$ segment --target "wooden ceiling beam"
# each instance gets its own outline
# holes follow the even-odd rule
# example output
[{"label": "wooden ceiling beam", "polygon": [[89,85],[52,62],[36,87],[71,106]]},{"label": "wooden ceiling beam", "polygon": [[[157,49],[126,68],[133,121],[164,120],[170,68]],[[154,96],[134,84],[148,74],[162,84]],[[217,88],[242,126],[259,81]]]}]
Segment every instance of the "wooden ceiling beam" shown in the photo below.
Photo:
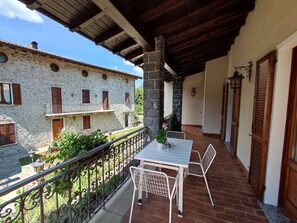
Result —
[{"label": "wooden ceiling beam", "polygon": [[154,19],[155,19],[161,15],[179,7],[186,3],[185,2],[180,0],[169,0],[171,1],[166,1],[151,9],[146,12],[140,16],[141,21],[144,23],[146,23]]},{"label": "wooden ceiling beam", "polygon": [[108,41],[112,41],[111,40],[116,38],[120,35],[124,34],[126,32],[124,31],[117,25],[116,25],[109,30],[105,32],[99,36],[95,38],[95,42],[97,45],[102,44],[103,44]]},{"label": "wooden ceiling beam", "polygon": [[141,48],[139,48],[131,52],[126,54],[127,55],[124,55],[125,60],[130,60],[143,54],[143,49]]},{"label": "wooden ceiling beam", "polygon": [[185,41],[193,37],[194,36],[199,36],[212,30],[214,30],[220,27],[227,26],[228,26],[234,22],[235,20],[235,24],[238,18],[240,21],[240,17],[245,19],[247,12],[238,13],[238,12],[231,11],[231,12],[226,14],[207,21],[195,27],[193,27],[168,38],[166,38],[166,46],[172,45],[173,44],[177,44],[177,40],[179,42]]},{"label": "wooden ceiling beam", "polygon": [[228,51],[228,50],[224,51],[214,52],[213,53],[205,55],[200,55],[202,56],[198,58],[194,58],[196,59],[189,62],[179,66],[180,71],[181,70],[183,70],[187,69],[187,68],[197,64],[197,66],[204,64],[208,61],[220,57],[227,55]]},{"label": "wooden ceiling beam", "polygon": [[[132,11],[127,5],[123,4],[123,1],[115,0],[92,0],[95,4],[111,18],[132,38],[144,49],[151,52],[154,48],[155,43],[154,39],[151,35],[151,33],[146,30],[145,27]],[[174,76],[177,73],[166,63],[167,68]]]},{"label": "wooden ceiling beam", "polygon": [[193,37],[193,39],[188,40],[170,47],[170,49],[169,53],[173,53],[187,49],[189,49],[194,46],[203,42],[205,42],[221,35],[232,32],[237,31],[239,34],[239,30],[242,25],[244,25],[245,21],[245,19],[241,19],[241,20],[236,21],[227,26],[221,27],[214,30],[206,33],[197,37]]},{"label": "wooden ceiling beam", "polygon": [[[227,49],[227,53],[230,49],[230,45],[226,44],[227,45],[223,45],[206,49],[200,51],[184,57],[183,58],[179,58],[178,61],[180,61],[182,64],[188,61],[191,61],[204,56],[210,54],[214,52],[226,51]],[[179,64],[181,63],[177,63],[177,66],[181,65]]]},{"label": "wooden ceiling beam", "polygon": [[32,0],[28,3],[24,3],[27,4],[27,7],[32,10],[35,10],[39,8],[49,0]]},{"label": "wooden ceiling beam", "polygon": [[191,76],[192,75],[205,71],[205,66],[198,66],[200,67],[196,67],[192,69],[188,70],[184,72],[183,77]]},{"label": "wooden ceiling beam", "polygon": [[154,45],[154,41],[153,37],[150,36],[148,32],[144,30],[144,26],[137,21],[136,18],[132,18],[134,14],[130,12],[130,9],[120,1],[114,0],[116,1],[108,0],[92,0],[96,5],[118,24],[121,28],[127,32],[129,36],[134,39],[145,49],[150,51],[152,50]]},{"label": "wooden ceiling beam", "polygon": [[95,8],[94,6],[93,10],[90,10],[87,17],[80,16],[78,20],[74,22],[74,24],[69,27],[69,30],[73,32],[76,31],[82,30],[85,27],[93,23],[101,18],[106,14],[97,7]]},{"label": "wooden ceiling beam", "polygon": [[121,52],[121,51],[131,47],[132,46],[137,45],[135,44],[139,44],[134,40],[135,39],[129,38],[127,39],[121,43],[115,46],[112,50],[113,53],[116,53]]},{"label": "wooden ceiling beam", "polygon": [[192,12],[187,14],[181,18],[173,19],[169,23],[165,22],[163,23],[165,24],[160,24],[157,28],[153,29],[152,33],[155,35],[157,35],[161,33],[164,33],[173,32],[177,27],[182,26],[189,21],[202,17],[209,15],[209,11],[213,11],[220,6],[225,4],[229,2],[229,0],[216,0],[218,1],[213,1],[213,2],[203,7],[200,7]]},{"label": "wooden ceiling beam", "polygon": [[143,57],[139,57],[141,58],[138,58],[132,62],[135,64],[135,66],[139,66],[139,65],[143,64]]},{"label": "wooden ceiling beam", "polygon": [[207,51],[213,49],[217,49],[223,46],[223,47],[227,45],[229,46],[233,44],[234,42],[234,38],[233,36],[229,38],[220,38],[216,40],[218,41],[205,42],[205,43],[194,46],[191,49],[191,51],[187,50],[185,50],[181,52],[175,54],[171,54],[172,58],[174,58],[174,60],[181,60],[186,57],[188,56],[192,56],[198,54],[199,54],[199,52]]}]

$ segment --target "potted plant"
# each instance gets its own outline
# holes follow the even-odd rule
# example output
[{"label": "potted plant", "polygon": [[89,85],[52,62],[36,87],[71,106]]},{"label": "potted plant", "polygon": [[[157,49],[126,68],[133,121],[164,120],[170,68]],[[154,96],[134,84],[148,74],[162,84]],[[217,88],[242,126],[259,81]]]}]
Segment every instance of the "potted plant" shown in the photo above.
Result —
[{"label": "potted plant", "polygon": [[163,123],[162,126],[162,127],[157,133],[155,137],[157,142],[158,142],[158,148],[164,148],[165,144],[166,144],[167,138],[166,133],[168,129],[168,125],[167,123]]}]

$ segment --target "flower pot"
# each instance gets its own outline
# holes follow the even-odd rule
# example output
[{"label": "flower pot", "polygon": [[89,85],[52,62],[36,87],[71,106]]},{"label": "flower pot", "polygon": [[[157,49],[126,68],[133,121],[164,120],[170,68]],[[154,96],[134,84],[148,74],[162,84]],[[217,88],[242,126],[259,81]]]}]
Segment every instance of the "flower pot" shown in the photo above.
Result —
[{"label": "flower pot", "polygon": [[158,143],[158,149],[163,149],[165,145],[164,143]]}]

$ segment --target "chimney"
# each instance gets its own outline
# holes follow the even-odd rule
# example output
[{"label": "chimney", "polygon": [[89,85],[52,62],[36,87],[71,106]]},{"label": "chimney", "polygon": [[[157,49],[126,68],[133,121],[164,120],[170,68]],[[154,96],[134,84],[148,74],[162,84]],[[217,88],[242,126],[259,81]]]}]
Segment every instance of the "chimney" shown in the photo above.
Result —
[{"label": "chimney", "polygon": [[32,49],[36,49],[37,51],[38,47],[38,43],[34,41],[33,41],[27,46]]}]

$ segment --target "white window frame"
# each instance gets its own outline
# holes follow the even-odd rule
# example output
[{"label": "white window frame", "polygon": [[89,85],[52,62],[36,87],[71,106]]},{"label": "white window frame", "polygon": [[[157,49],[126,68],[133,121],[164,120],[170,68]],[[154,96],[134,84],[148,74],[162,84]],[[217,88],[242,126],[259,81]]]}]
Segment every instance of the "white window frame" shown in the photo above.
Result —
[{"label": "white window frame", "polygon": [[12,86],[12,82],[10,82],[0,81],[0,83],[3,87],[3,84],[8,84],[9,86],[10,93],[10,97],[11,103],[1,103],[1,97],[0,100],[0,106],[9,106],[14,105],[13,94]]}]

